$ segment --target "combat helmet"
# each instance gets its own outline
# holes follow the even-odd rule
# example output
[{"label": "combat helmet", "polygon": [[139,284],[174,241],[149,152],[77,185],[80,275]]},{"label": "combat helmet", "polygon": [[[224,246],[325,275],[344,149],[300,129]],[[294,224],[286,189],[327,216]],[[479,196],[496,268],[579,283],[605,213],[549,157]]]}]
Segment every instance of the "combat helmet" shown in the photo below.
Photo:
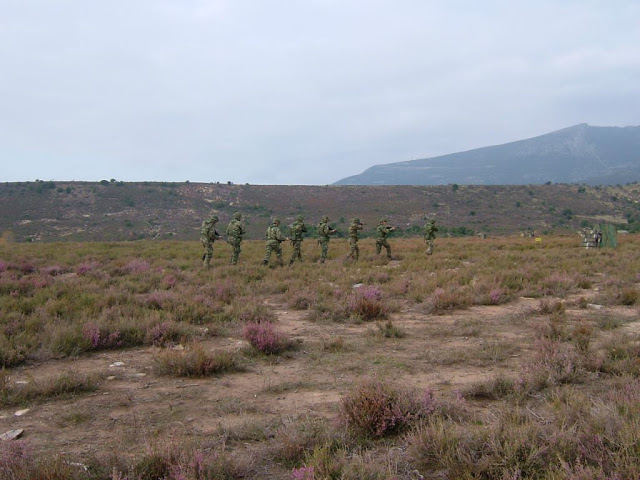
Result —
[{"label": "combat helmet", "polygon": [[210,220],[214,223],[218,222],[218,220],[219,220],[217,215],[212,215],[210,218]]},{"label": "combat helmet", "polygon": [[321,222],[327,222],[329,221],[329,217],[325,215],[326,216],[323,216],[321,220],[323,221]]},{"label": "combat helmet", "polygon": [[358,224],[360,224],[360,219],[358,218],[354,218],[353,221],[353,223]]},{"label": "combat helmet", "polygon": [[302,222],[304,219],[303,215],[298,215],[296,218],[297,221]]},{"label": "combat helmet", "polygon": [[272,220],[272,224],[280,224],[280,219],[278,217],[274,217]]},{"label": "combat helmet", "polygon": [[379,220],[379,224],[385,223],[388,222],[387,218],[384,217]]},{"label": "combat helmet", "polygon": [[241,220],[242,216],[240,212],[235,212],[233,216],[234,220],[239,220],[237,221]]}]

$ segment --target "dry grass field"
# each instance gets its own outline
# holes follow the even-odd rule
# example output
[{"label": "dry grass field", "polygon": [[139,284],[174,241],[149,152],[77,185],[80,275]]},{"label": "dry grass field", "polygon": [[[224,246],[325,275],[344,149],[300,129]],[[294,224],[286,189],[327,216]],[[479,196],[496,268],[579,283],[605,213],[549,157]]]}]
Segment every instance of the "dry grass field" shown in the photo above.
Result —
[{"label": "dry grass field", "polygon": [[[360,261],[346,262],[347,241],[331,241],[329,262],[318,265],[319,247],[309,238],[303,244],[304,262],[288,267],[261,267],[264,242],[245,241],[238,266],[229,266],[230,247],[216,242],[212,269],[201,268],[202,247],[196,242],[60,243],[38,244],[0,242],[0,433],[23,429],[19,439],[0,441],[0,479],[175,479],[366,479],[524,479],[619,480],[640,478],[640,235],[626,235],[615,250],[584,250],[578,236],[531,238],[437,238],[434,255],[427,257],[421,239],[391,238],[394,260],[376,256],[372,239],[362,239]],[[292,250],[284,245],[285,261]]]}]

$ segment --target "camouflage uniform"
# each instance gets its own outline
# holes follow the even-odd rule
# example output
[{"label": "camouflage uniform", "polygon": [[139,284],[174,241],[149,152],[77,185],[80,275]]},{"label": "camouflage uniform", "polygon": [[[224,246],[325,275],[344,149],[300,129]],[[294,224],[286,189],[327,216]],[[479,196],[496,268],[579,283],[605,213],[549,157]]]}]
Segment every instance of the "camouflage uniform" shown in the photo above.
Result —
[{"label": "camouflage uniform", "polygon": [[348,229],[350,250],[347,258],[350,259],[358,260],[359,256],[359,248],[357,244],[359,239],[358,231],[363,229],[363,225],[358,218],[354,218]]},{"label": "camouflage uniform", "polygon": [[435,219],[431,219],[425,226],[425,231],[424,238],[427,244],[427,255],[431,255],[433,253],[433,249],[435,234],[439,229],[435,226]]},{"label": "camouflage uniform", "polygon": [[387,226],[387,219],[384,218],[379,221],[376,231],[376,253],[380,254],[382,246],[386,248],[387,254],[387,258],[390,259],[392,258],[391,253],[391,248],[387,240],[387,235],[396,228]]},{"label": "camouflage uniform", "polygon": [[202,258],[204,267],[209,267],[211,259],[213,255],[213,243],[220,238],[218,233],[215,228],[215,224],[218,222],[218,217],[214,215],[208,219],[204,220],[201,226],[200,235],[200,241],[205,250]]},{"label": "camouflage uniform", "polygon": [[296,259],[302,261],[301,251],[301,247],[304,236],[304,233],[308,232],[304,222],[304,217],[300,214],[296,219],[296,221],[291,225],[290,232],[290,237],[292,242],[293,250],[291,258],[289,264],[293,264]]},{"label": "camouflage uniform", "polygon": [[319,223],[317,228],[318,234],[318,242],[321,247],[321,254],[320,263],[324,263],[327,257],[328,253],[328,246],[330,239],[330,235],[335,234],[336,230],[331,228],[328,224],[329,220],[329,216],[325,216],[321,218],[321,223]]},{"label": "camouflage uniform", "polygon": [[237,211],[234,215],[233,220],[229,224],[226,231],[228,243],[232,246],[232,251],[231,264],[233,265],[237,264],[238,259],[241,252],[240,244],[245,233],[244,225],[241,223],[242,215]]},{"label": "camouflage uniform", "polygon": [[271,226],[267,229],[266,234],[267,241],[266,242],[266,252],[262,264],[267,266],[272,252],[276,253],[278,264],[283,267],[282,250],[281,243],[287,239],[282,234],[279,227],[280,221],[278,218],[274,218]]}]

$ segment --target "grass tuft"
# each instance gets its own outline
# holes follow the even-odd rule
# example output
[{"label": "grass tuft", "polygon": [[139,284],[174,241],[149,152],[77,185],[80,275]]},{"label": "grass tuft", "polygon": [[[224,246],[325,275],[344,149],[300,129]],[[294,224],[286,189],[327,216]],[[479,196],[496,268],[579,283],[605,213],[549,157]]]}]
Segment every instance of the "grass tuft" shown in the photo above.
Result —
[{"label": "grass tuft", "polygon": [[68,371],[63,373],[58,376],[38,381],[31,380],[24,384],[16,385],[11,383],[11,376],[4,370],[0,372],[0,405],[4,406],[25,405],[32,402],[42,402],[50,399],[62,397],[67,397],[82,393],[94,392],[98,387],[99,376],[95,374],[83,374],[73,371]]},{"label": "grass tuft", "polygon": [[207,353],[201,348],[196,347],[185,351],[176,351],[170,350],[162,352],[154,357],[154,372],[160,375],[169,375],[183,377],[204,377],[244,371],[244,367],[236,355],[225,351],[218,351],[212,354]]}]

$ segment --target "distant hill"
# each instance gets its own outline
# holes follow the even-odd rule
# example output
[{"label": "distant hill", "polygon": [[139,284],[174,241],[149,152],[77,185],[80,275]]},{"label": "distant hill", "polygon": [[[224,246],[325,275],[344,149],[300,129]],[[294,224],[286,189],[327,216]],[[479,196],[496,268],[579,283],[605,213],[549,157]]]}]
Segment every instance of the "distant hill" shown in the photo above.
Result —
[{"label": "distant hill", "polygon": [[298,214],[304,215],[311,231],[325,213],[343,237],[346,233],[350,219],[357,216],[366,223],[364,235],[371,235],[380,217],[387,217],[390,223],[400,228],[394,235],[421,235],[426,216],[437,218],[441,234],[468,235],[483,233],[494,235],[515,234],[531,229],[537,232],[570,232],[598,222],[611,222],[631,231],[640,231],[640,184],[597,187],[562,184],[518,186],[441,185],[437,186],[279,186],[152,182],[130,183],[105,180],[101,182],[64,182],[42,181],[0,184],[0,238],[22,241],[112,241],[147,239],[198,240],[201,221],[209,214],[215,213],[221,218],[217,228],[222,234],[235,211],[243,213],[250,239],[262,239],[272,216],[279,215],[284,225],[290,225]]},{"label": "distant hill", "polygon": [[552,183],[581,183],[591,185],[612,185],[640,180],[640,126],[620,127],[597,127],[581,124],[529,139],[436,157],[374,166],[357,175],[338,180],[334,185],[440,185],[453,184],[480,185],[518,185]]}]

